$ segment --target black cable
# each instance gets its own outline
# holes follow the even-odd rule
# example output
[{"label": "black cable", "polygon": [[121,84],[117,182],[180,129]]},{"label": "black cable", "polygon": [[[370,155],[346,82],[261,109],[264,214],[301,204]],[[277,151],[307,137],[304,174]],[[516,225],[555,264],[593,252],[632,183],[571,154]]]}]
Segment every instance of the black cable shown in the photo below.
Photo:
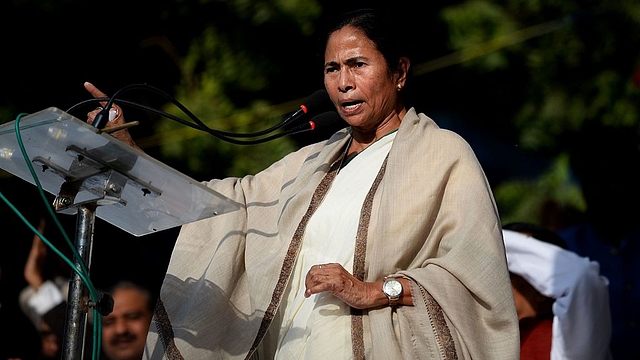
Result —
[{"label": "black cable", "polygon": [[[106,98],[95,98],[86,100],[76,104],[69,108],[66,112],[70,112],[77,107],[87,103],[100,102],[107,102],[102,111],[96,115],[93,123],[95,127],[100,129],[106,125],[104,119],[108,119],[109,110],[118,96],[127,91],[138,88],[144,88],[152,91],[160,95],[175,105],[189,117],[195,124],[173,115],[150,107],[126,100],[118,99],[117,102],[129,105],[170,119],[192,128],[206,132],[224,141],[241,145],[250,145],[257,144],[275,139],[286,135],[295,134],[300,132],[312,130],[308,125],[303,124],[304,131],[298,127],[296,131],[289,131],[260,139],[248,140],[239,140],[234,138],[245,138],[262,136],[277,130],[287,125],[297,118],[290,116],[283,121],[269,128],[260,131],[247,133],[237,133],[218,130],[210,128],[188,109],[175,98],[162,90],[156,87],[146,84],[130,84],[117,91],[112,97]],[[329,102],[328,96],[324,90],[320,90],[310,96],[308,100],[313,101],[316,108],[327,108],[326,104],[321,105],[322,102]]]},{"label": "black cable", "polygon": [[[202,130],[201,127],[188,121],[171,114],[158,109],[141,104],[130,101],[128,100],[120,99],[116,102],[124,104],[150,112],[160,116],[165,117],[180,123],[198,130]],[[103,102],[109,100],[109,98],[91,98],[78,103],[69,108],[66,112],[69,113],[78,107],[86,104]]]}]

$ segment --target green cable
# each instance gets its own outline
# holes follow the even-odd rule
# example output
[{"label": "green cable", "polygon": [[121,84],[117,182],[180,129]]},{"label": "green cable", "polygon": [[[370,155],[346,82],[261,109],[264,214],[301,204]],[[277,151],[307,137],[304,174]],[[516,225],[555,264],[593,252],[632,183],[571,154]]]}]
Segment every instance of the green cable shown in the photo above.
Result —
[{"label": "green cable", "polygon": [[[40,194],[47,206],[46,207],[70,248],[71,248],[74,255],[80,265],[82,271],[78,270],[76,266],[34,227],[29,222],[5,196],[0,191],[0,196],[3,200],[21,219],[33,232],[37,235],[76,272],[87,287],[94,303],[98,303],[98,297],[97,292],[92,282],[89,277],[89,272],[81,256],[68,236],[49,203],[45,193],[26,152],[19,128],[19,123],[22,117],[29,114],[21,113],[15,118],[15,130],[17,141],[28,168],[32,176]],[[97,326],[101,323],[101,315],[94,306],[93,311],[94,316],[93,327],[93,339],[94,343],[93,352],[93,359],[98,359],[100,351],[101,326]]]}]

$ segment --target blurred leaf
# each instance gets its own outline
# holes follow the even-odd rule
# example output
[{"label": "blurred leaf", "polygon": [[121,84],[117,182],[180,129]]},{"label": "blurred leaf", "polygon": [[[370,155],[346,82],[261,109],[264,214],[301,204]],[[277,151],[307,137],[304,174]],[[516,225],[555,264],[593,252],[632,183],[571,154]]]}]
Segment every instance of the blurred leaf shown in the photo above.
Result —
[{"label": "blurred leaf", "polygon": [[[564,224],[567,220],[560,217],[570,215],[573,211],[582,212],[587,208],[582,196],[580,188],[570,177],[569,160],[568,155],[560,155],[549,169],[538,177],[533,179],[516,179],[502,183],[495,190],[495,196],[503,223],[518,222],[526,222],[542,224],[552,227]],[[559,217],[553,219],[543,218],[551,205],[555,211],[554,214]]]},{"label": "blurred leaf", "polygon": [[[589,1],[513,0],[490,1],[474,0],[445,8],[441,15],[448,25],[452,50],[464,53],[472,49],[485,49],[487,53],[467,63],[463,68],[469,82],[478,77],[497,77],[512,84],[503,86],[514,90],[510,98],[523,100],[514,105],[512,114],[495,120],[495,129],[513,127],[519,135],[519,144],[524,149],[556,158],[556,166],[538,178],[531,179],[514,179],[498,186],[495,194],[505,221],[542,219],[545,206],[549,202],[583,211],[584,206],[577,183],[566,175],[567,160],[563,160],[579,130],[589,124],[599,123],[611,127],[639,128],[640,108],[640,93],[634,77],[640,67],[640,2],[630,0],[612,1]],[[497,94],[490,86],[474,100],[478,103],[492,104]]]}]

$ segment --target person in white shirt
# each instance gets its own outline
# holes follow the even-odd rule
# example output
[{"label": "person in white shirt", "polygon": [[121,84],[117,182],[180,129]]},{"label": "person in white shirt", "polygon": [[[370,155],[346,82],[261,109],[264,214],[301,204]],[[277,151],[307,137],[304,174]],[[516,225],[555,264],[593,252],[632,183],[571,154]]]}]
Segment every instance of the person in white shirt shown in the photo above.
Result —
[{"label": "person in white shirt", "polygon": [[[48,251],[47,246],[38,235],[34,235],[31,249],[24,267],[24,277],[28,285],[19,292],[19,306],[24,313],[41,335],[41,357],[55,359],[61,356],[66,308],[66,300],[68,292],[68,278],[58,274],[52,274],[46,275],[44,269]],[[38,232],[43,235],[46,221],[42,218],[38,226]]]},{"label": "person in white shirt", "polygon": [[[609,307],[608,279],[600,274],[600,267],[598,263],[561,247],[561,240],[557,243],[537,239],[543,237],[541,228],[524,224],[511,224],[503,226],[503,234],[509,271],[524,280],[541,295],[551,299],[552,325],[550,360],[573,359],[611,359],[609,344],[611,333],[611,319]],[[522,296],[527,291],[518,291],[513,280],[516,305],[521,325],[525,319],[545,315],[538,313],[539,305],[532,303],[532,297],[540,300],[541,296]],[[530,358],[531,351],[523,348],[527,346],[525,337],[521,342],[522,360]],[[546,229],[546,235],[555,234]]]}]

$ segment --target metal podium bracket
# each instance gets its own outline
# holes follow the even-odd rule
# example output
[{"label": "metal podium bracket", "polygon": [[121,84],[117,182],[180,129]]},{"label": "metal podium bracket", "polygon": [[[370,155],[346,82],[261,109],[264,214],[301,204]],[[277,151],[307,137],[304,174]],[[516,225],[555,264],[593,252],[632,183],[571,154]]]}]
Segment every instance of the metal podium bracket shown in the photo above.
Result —
[{"label": "metal podium bracket", "polygon": [[122,199],[122,193],[127,183],[139,189],[142,195],[154,198],[161,195],[161,191],[136,179],[131,178],[93,158],[91,154],[71,145],[66,151],[74,155],[75,159],[68,170],[61,167],[40,156],[36,157],[32,160],[33,164],[41,168],[43,172],[51,172],[64,180],[56,197],[53,202],[54,209],[59,213],[73,215],[77,213],[77,206],[93,203],[99,206],[108,205],[126,206],[126,200]]}]

